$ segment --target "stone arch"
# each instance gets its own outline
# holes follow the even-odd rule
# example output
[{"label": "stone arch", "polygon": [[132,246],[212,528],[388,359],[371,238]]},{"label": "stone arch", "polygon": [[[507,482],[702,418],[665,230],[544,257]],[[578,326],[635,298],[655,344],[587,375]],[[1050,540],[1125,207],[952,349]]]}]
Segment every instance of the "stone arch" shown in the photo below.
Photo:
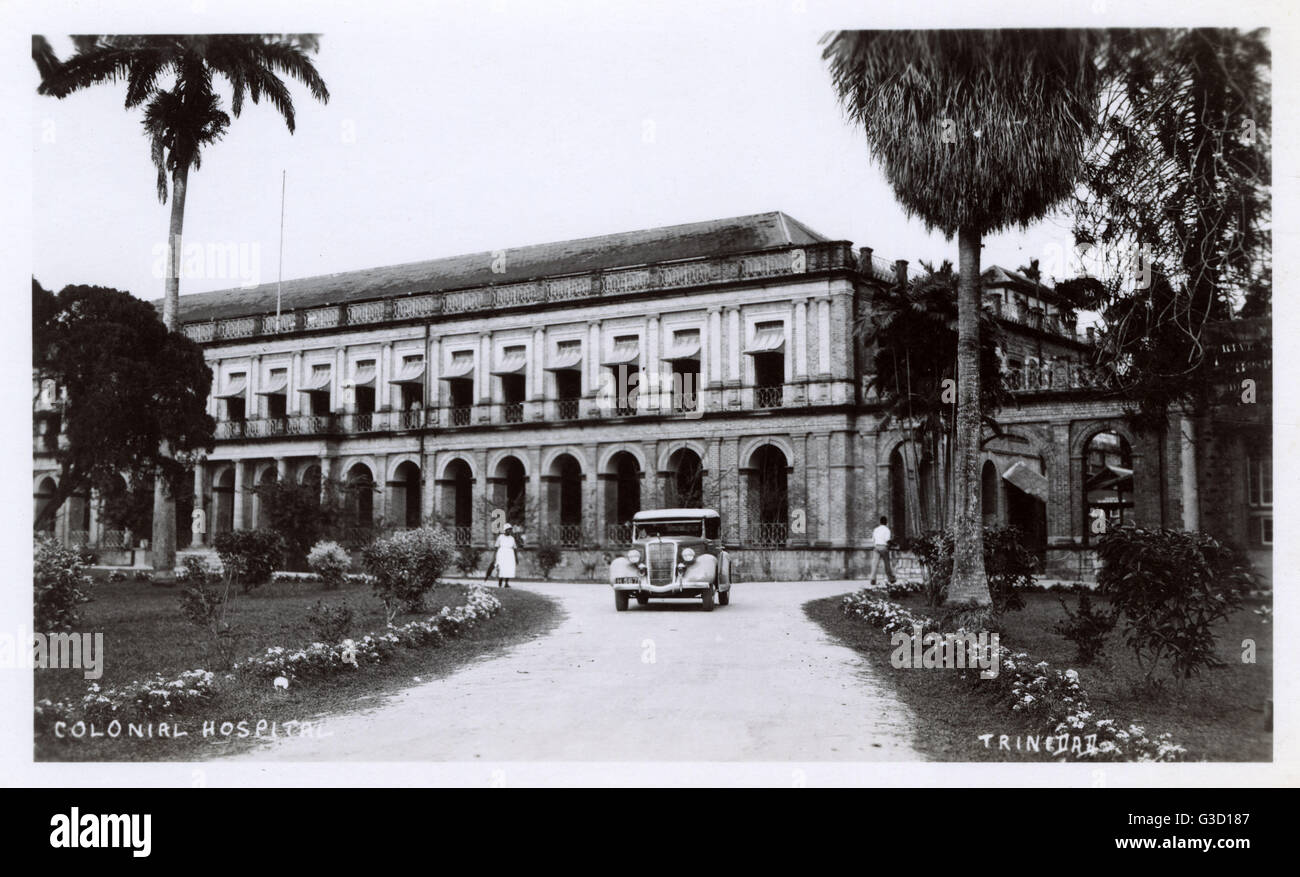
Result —
[{"label": "stone arch", "polygon": [[545,476],[551,474],[555,462],[560,456],[567,455],[573,457],[577,462],[584,475],[592,471],[592,468],[584,450],[576,446],[570,445],[562,445],[551,447],[546,449],[542,457],[540,468],[541,474]]},{"label": "stone arch", "polygon": [[388,469],[385,475],[385,480],[391,482],[395,480],[398,468],[403,464],[409,462],[422,471],[423,467],[420,457],[417,453],[402,453],[389,456],[388,463]]},{"label": "stone arch", "polygon": [[675,440],[670,442],[661,443],[656,464],[656,470],[660,472],[668,471],[669,462],[674,454],[681,450],[686,449],[690,450],[698,456],[702,462],[706,459],[707,449],[704,442],[696,440]]},{"label": "stone arch", "polygon": [[437,480],[445,480],[453,476],[448,476],[448,468],[458,461],[464,463],[468,468],[472,479],[477,480],[480,476],[473,459],[473,454],[462,452],[449,452],[444,454],[440,454],[437,466]]},{"label": "stone arch", "polygon": [[612,474],[611,465],[613,458],[622,453],[630,454],[636,461],[639,470],[643,472],[647,471],[646,459],[642,448],[634,443],[609,445],[601,449],[598,454],[596,472],[603,474]]},{"label": "stone arch", "polygon": [[523,470],[526,478],[531,478],[533,474],[530,467],[528,455],[517,448],[506,448],[497,451],[487,459],[487,476],[491,478],[496,477],[503,461],[507,458],[516,458],[523,466]]},{"label": "stone arch", "polygon": [[395,466],[390,466],[390,474],[384,486],[386,497],[385,509],[393,524],[400,527],[416,528],[421,525],[423,517],[423,471],[416,457],[408,454],[399,459]]},{"label": "stone arch", "polygon": [[787,437],[774,435],[751,438],[741,444],[739,456],[741,469],[750,467],[756,454],[765,446],[773,446],[782,453],[786,460],[788,467],[793,467],[796,456],[793,444]]}]

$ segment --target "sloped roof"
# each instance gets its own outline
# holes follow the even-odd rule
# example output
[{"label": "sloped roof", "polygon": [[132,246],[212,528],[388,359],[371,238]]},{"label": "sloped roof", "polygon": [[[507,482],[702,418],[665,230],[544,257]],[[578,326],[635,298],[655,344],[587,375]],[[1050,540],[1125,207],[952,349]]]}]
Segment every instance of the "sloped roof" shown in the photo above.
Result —
[{"label": "sloped roof", "polygon": [[[447,289],[506,284],[546,276],[589,272],[626,266],[830,241],[825,237],[783,213],[773,212],[505,249],[504,273],[494,273],[492,251],[283,281],[281,308],[287,310]],[[276,306],[276,282],[256,286],[182,295],[179,301],[179,322],[186,323],[273,312]],[[161,299],[153,303],[161,313]]]},{"label": "sloped roof", "polygon": [[1060,303],[1061,298],[1052,287],[1041,281],[1037,284],[1032,280],[1020,272],[1010,270],[998,265],[992,265],[981,274],[981,282],[985,288],[992,286],[1013,286],[1038,298]]}]

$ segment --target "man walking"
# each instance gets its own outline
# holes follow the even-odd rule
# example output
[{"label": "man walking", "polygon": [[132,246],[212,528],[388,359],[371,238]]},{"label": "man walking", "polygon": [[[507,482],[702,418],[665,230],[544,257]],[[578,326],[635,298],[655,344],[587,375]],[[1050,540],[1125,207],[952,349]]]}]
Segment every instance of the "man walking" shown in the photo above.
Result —
[{"label": "man walking", "polygon": [[880,519],[880,525],[873,530],[873,548],[870,578],[872,586],[876,585],[877,571],[878,567],[882,560],[887,578],[890,584],[895,584],[895,578],[890,561],[889,546],[892,539],[892,533],[888,525],[888,518],[883,516]]}]

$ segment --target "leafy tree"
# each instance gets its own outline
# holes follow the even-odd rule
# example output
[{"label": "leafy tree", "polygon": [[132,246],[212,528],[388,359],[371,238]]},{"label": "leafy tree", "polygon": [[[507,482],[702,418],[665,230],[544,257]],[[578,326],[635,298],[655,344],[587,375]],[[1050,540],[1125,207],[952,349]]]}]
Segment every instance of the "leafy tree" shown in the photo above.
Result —
[{"label": "leafy tree", "polygon": [[[1206,29],[1115,30],[1107,33],[1101,66],[1106,84],[1097,137],[1090,147],[1082,189],[1075,205],[1075,235],[1081,246],[1094,248],[1102,283],[1079,303],[1103,313],[1102,352],[1115,369],[1138,422],[1161,428],[1169,405],[1202,406],[1210,381],[1204,371],[1212,361],[1205,331],[1210,323],[1231,318],[1240,292],[1247,292],[1251,315],[1265,314],[1271,289],[1269,52],[1265,32]],[[1140,267],[1142,282],[1132,283],[1130,267]],[[1141,252],[1141,266],[1133,266],[1133,251]]]},{"label": "leafy tree", "polygon": [[[232,122],[215,87],[217,77],[225,78],[231,89],[230,113],[238,118],[246,98],[257,104],[264,97],[283,118],[291,134],[295,128],[294,103],[281,74],[305,84],[314,98],[327,103],[330,94],[309,56],[320,49],[316,35],[253,35],[241,34],[157,35],[90,35],[73,37],[75,53],[61,63],[44,37],[33,36],[33,59],[42,78],[37,93],[61,99],[85,88],[122,79],[126,82],[125,108],[144,110],[143,126],[157,173],[157,196],[166,204],[170,176],[172,203],[169,231],[169,257],[162,319],[168,329],[178,329],[181,244],[189,169],[199,169],[203,149],[222,138]],[[174,502],[165,482],[158,482],[153,520],[154,569],[170,571],[174,566],[176,536]]]},{"label": "leafy tree", "polygon": [[267,528],[280,535],[284,540],[290,566],[295,569],[304,568],[309,551],[317,543],[335,533],[341,520],[337,499],[343,487],[334,479],[326,479],[325,499],[322,503],[321,487],[313,483],[300,484],[293,481],[277,481],[257,485],[254,490],[259,499],[260,510],[265,519]]},{"label": "leafy tree", "polygon": [[1094,60],[1097,39],[1091,32],[1042,30],[958,31],[844,31],[829,36],[824,54],[841,102],[852,121],[863,127],[870,148],[904,209],[958,242],[959,264],[956,427],[954,449],[955,536],[953,577],[947,600],[954,605],[988,606],[991,601],[982,567],[979,462],[981,380],[979,371],[980,251],[983,236],[1040,219],[1072,192],[1095,120],[1099,79]]},{"label": "leafy tree", "polygon": [[[125,471],[158,471],[177,493],[186,476],[185,458],[199,450],[212,450],[215,423],[205,410],[212,377],[199,346],[182,334],[168,331],[150,304],[121,291],[95,286],[68,286],[55,296],[33,280],[33,366],[38,382],[53,381],[66,396],[59,415],[67,440],[51,451],[61,469],[55,493],[36,518],[35,529],[48,530],[58,509],[68,497],[86,492],[92,484]],[[162,442],[177,452],[161,453]]]}]

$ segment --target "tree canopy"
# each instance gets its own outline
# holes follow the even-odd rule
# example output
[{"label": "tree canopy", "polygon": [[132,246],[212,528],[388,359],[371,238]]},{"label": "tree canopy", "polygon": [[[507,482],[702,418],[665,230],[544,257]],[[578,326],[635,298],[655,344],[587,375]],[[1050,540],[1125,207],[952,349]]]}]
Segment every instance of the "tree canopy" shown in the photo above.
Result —
[{"label": "tree canopy", "polygon": [[[63,432],[57,448],[50,448],[61,470],[56,495],[43,509],[36,528],[45,528],[64,499],[87,489],[94,482],[122,472],[157,471],[174,486],[184,477],[187,458],[197,451],[212,449],[215,424],[205,409],[213,376],[198,345],[184,335],[166,330],[152,305],[121,291],[97,286],[69,285],[55,295],[33,280],[33,370],[39,387],[50,381],[58,389],[57,416]],[[164,441],[174,450],[175,456],[160,453]]]}]

